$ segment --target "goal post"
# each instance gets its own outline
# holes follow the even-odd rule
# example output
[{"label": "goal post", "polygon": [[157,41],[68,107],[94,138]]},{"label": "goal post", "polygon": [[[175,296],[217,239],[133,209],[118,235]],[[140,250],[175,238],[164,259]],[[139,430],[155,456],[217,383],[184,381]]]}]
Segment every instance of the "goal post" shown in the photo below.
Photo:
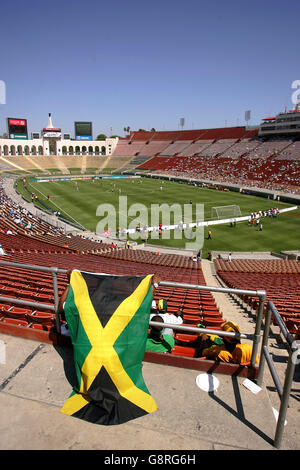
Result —
[{"label": "goal post", "polygon": [[218,206],[212,207],[211,212],[211,219],[214,220],[220,220],[224,219],[240,217],[242,215],[241,212],[239,205],[227,205],[223,206]]}]

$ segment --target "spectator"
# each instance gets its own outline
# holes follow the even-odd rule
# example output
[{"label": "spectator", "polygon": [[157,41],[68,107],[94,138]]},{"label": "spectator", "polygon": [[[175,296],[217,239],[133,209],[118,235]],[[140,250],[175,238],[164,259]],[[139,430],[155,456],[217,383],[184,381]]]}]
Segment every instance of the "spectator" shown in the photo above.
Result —
[{"label": "spectator", "polygon": [[[200,333],[199,337],[194,341],[190,343],[190,346],[196,348],[195,357],[205,357],[219,361],[230,363],[249,363],[252,355],[252,346],[248,344],[241,344],[239,337],[222,337],[215,335]],[[227,321],[220,326],[223,331],[240,334],[240,329],[238,325],[231,321]],[[203,325],[199,324],[198,327],[203,329]],[[256,362],[258,362],[258,355],[256,358]]]},{"label": "spectator", "polygon": [[160,315],[154,315],[150,321],[162,323],[162,326],[150,326],[150,332],[147,339],[146,344],[146,350],[165,353],[171,352],[175,344],[175,341],[172,335],[162,334],[163,326],[164,321]]},{"label": "spectator", "polygon": [[[184,322],[182,317],[183,313],[181,310],[176,310],[178,311],[173,314],[171,314],[167,313],[167,301],[163,299],[162,299],[158,301],[158,307],[156,315],[159,315],[163,320],[166,324],[180,325]],[[175,332],[172,328],[168,327],[165,327],[162,332],[163,335],[167,335],[174,336]],[[152,321],[152,317],[156,314],[153,314],[149,316]]]}]

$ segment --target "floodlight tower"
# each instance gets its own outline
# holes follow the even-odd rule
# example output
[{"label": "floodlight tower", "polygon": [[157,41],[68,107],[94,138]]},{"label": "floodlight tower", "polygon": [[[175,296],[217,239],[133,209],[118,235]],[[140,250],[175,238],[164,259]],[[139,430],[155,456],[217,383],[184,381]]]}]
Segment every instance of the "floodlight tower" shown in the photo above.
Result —
[{"label": "floodlight tower", "polygon": [[245,116],[246,126],[248,126],[248,122],[250,121],[251,112],[252,111],[248,110],[246,111],[245,112]]}]

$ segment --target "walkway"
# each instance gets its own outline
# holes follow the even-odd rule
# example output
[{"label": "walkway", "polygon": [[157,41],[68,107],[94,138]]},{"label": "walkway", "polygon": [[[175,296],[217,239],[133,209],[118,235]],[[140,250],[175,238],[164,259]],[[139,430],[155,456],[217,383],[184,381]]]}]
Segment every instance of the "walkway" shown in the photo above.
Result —
[{"label": "walkway", "polygon": [[[230,320],[235,322],[239,325],[241,330],[245,333],[254,334],[255,326],[255,321],[249,317],[245,308],[237,304],[230,295],[222,293],[212,292],[219,310],[222,312],[224,320]],[[217,278],[216,275],[213,262],[206,260],[202,260],[202,270],[207,286],[222,287],[224,285],[220,283]]]}]

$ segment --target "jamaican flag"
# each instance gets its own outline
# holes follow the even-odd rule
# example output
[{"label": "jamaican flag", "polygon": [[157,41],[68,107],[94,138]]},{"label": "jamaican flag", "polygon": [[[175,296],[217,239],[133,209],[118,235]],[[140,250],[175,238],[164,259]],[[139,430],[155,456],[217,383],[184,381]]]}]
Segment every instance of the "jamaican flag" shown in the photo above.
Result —
[{"label": "jamaican flag", "polygon": [[73,347],[74,360],[78,385],[76,386],[60,411],[65,414],[80,418],[90,422],[105,425],[120,424],[157,410],[157,406],[146,387],[142,374],[142,361],[144,356],[152,301],[152,274],[144,277],[130,276],[121,276],[83,272],[75,270],[71,274],[68,293],[64,308]]}]

